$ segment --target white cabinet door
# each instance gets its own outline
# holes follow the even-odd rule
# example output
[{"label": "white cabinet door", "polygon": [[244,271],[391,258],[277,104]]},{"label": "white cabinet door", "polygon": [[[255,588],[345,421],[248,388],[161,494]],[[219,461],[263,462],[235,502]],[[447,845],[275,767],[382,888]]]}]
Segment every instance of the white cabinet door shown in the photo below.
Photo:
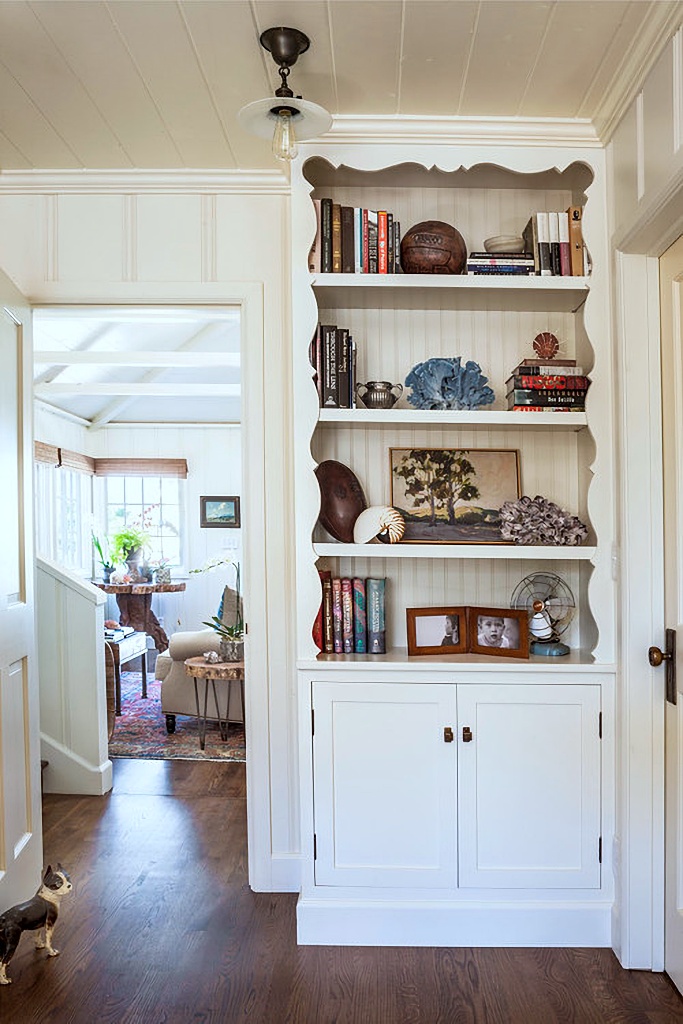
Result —
[{"label": "white cabinet door", "polygon": [[[552,888],[600,887],[599,847],[601,794],[599,721],[600,689],[597,685],[486,685],[458,686],[459,837],[459,878],[461,887]],[[471,729],[471,741],[463,741],[463,729]]]},{"label": "white cabinet door", "polygon": [[453,887],[456,883],[456,770],[457,742],[449,741],[445,729],[456,729],[455,686],[423,684],[353,684],[313,682],[314,726],[314,789],[316,845],[315,880],[317,885],[428,887]]}]

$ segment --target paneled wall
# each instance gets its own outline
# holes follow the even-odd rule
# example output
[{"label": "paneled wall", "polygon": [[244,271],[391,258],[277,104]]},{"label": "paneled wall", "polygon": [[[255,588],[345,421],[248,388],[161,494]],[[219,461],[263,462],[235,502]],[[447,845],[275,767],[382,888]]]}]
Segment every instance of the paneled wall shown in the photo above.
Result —
[{"label": "paneled wall", "polygon": [[[297,888],[298,821],[294,671],[292,666],[293,564],[286,539],[291,535],[290,368],[288,234],[288,204],[281,176],[242,176],[237,187],[226,180],[208,193],[195,183],[167,175],[159,184],[136,193],[132,179],[118,185],[110,175],[104,185],[88,173],[71,179],[61,192],[54,182],[41,186],[37,180],[24,194],[0,193],[0,264],[28,298],[36,304],[130,303],[221,304],[243,293],[262,294],[262,309],[251,308],[263,321],[264,372],[262,385],[263,419],[246,407],[243,425],[263,451],[263,463],[253,461],[244,471],[261,476],[265,486],[265,506],[254,511],[265,526],[254,539],[265,559],[265,581],[259,584],[261,613],[250,629],[250,643],[263,651],[259,684],[267,705],[260,707],[256,739],[265,746],[252,770],[251,791],[261,802],[257,829],[266,829],[260,852],[268,862],[256,882],[264,888]],[[222,442],[211,438],[205,452],[208,465],[223,459]]]}]

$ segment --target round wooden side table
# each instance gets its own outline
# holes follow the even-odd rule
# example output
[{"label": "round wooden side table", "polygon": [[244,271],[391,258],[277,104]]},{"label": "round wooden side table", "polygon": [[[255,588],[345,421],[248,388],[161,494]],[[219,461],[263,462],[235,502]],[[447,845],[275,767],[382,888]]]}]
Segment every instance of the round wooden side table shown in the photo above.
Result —
[{"label": "round wooden side table", "polygon": [[[230,683],[234,680],[239,680],[241,693],[243,717],[246,728],[244,676],[244,661],[209,663],[201,656],[185,660],[184,665],[186,674],[193,678],[198,722],[200,749],[205,750],[205,744],[209,683],[211,683],[219,726],[222,740],[226,740],[229,721],[230,699],[230,689],[229,684],[226,694],[226,710],[225,719],[221,716],[216,686],[217,681]],[[203,706],[203,712],[200,708],[200,701],[198,683],[200,679],[205,680]]]}]

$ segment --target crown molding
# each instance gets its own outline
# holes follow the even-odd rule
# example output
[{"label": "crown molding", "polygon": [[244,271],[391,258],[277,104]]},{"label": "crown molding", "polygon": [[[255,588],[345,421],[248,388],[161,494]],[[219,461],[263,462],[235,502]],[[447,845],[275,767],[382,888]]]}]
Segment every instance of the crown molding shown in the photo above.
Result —
[{"label": "crown molding", "polygon": [[143,194],[218,194],[261,195],[290,194],[289,176],[280,171],[262,170],[143,170],[124,170],[33,170],[0,172],[0,194],[29,194],[33,193],[88,194],[120,193]]},{"label": "crown molding", "polygon": [[332,129],[316,141],[316,146],[340,143],[424,143],[453,144],[507,144],[529,146],[563,145],[589,147],[602,147],[601,142],[590,119],[577,119],[497,117],[432,117],[417,115],[376,116],[335,115]]},{"label": "crown molding", "polygon": [[649,18],[606,89],[602,102],[598,105],[593,121],[603,145],[607,144],[635,98],[642,89],[646,79],[661,56],[664,49],[683,22],[683,3],[652,5]]}]

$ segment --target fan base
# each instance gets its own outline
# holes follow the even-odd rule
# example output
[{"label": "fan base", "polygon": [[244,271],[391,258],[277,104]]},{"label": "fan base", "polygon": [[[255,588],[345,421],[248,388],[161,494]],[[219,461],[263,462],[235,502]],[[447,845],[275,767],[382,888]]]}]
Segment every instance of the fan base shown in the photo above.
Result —
[{"label": "fan base", "polygon": [[560,656],[564,656],[570,653],[570,648],[565,644],[557,640],[543,641],[535,640],[530,643],[530,653],[538,655],[551,657]]}]

